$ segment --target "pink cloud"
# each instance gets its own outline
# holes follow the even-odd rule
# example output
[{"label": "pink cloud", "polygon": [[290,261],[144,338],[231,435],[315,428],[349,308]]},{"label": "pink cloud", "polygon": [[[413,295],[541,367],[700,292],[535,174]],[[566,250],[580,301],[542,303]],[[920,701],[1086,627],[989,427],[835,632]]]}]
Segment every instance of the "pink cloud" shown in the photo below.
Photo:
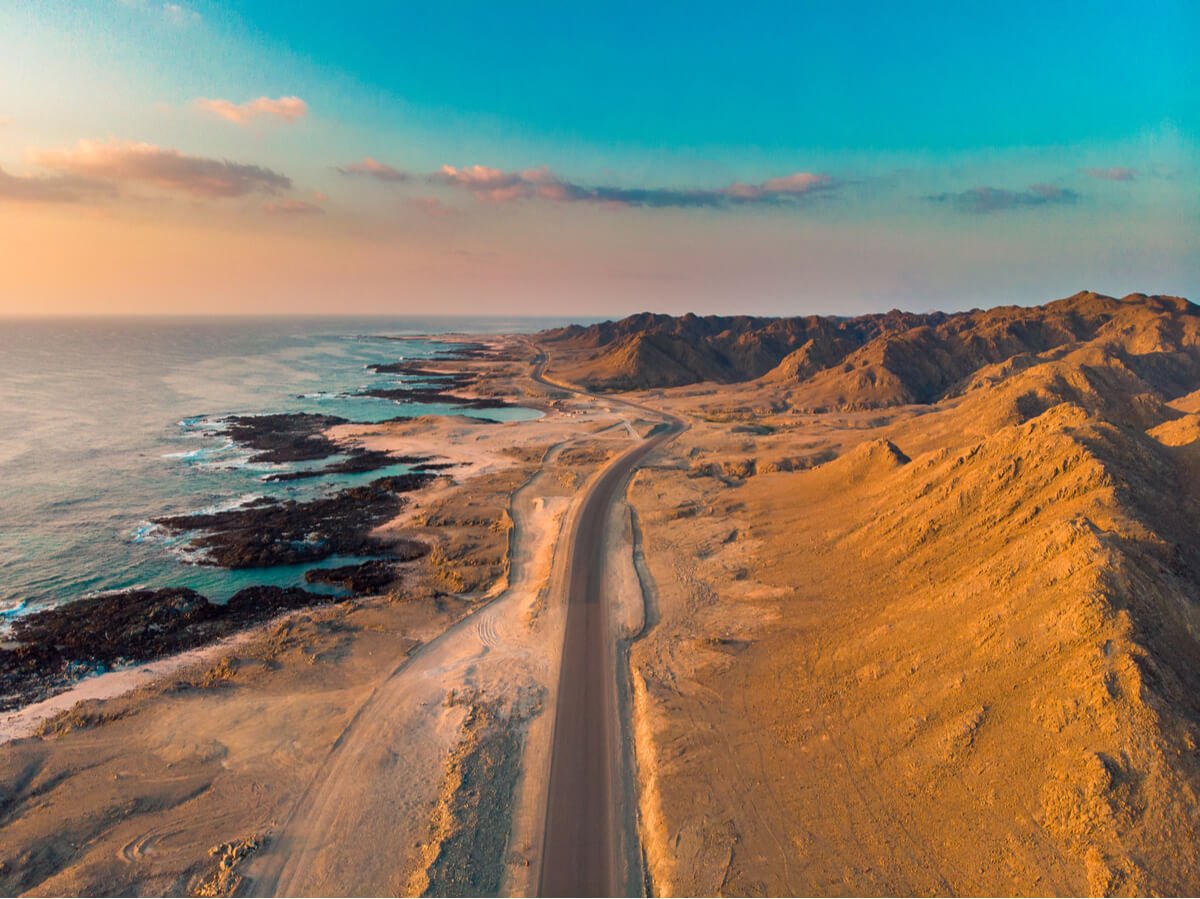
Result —
[{"label": "pink cloud", "polygon": [[372,157],[366,157],[362,161],[337,169],[340,173],[347,175],[368,177],[383,181],[394,182],[400,182],[410,180],[411,176],[407,173],[379,161]]},{"label": "pink cloud", "polygon": [[274,193],[291,187],[291,180],[283,175],[260,166],[186,155],[176,150],[145,143],[111,140],[107,141],[83,140],[72,149],[31,151],[28,155],[30,161],[43,168],[63,174],[115,184],[128,182],[146,184],[166,191],[183,193],[202,198],[222,198],[242,196],[253,193]]},{"label": "pink cloud", "polygon": [[266,202],[263,207],[264,211],[271,215],[289,217],[313,215],[323,215],[325,210],[318,205],[304,200],[291,198],[285,198]]},{"label": "pink cloud", "polygon": [[275,99],[264,96],[239,104],[223,99],[198,98],[194,103],[198,108],[237,124],[246,124],[258,118],[273,118],[288,122],[296,121],[305,117],[308,113],[308,106],[304,100],[294,96],[286,96]]},{"label": "pink cloud", "polygon": [[468,192],[479,201],[498,204],[535,199],[559,203],[589,203],[604,206],[622,206],[664,208],[724,208],[743,205],[790,205],[798,203],[807,194],[835,189],[840,185],[827,175],[808,172],[797,172],[753,184],[739,182],[718,188],[590,186],[565,179],[546,166],[510,171],[479,164],[460,167],[445,165],[433,173],[423,176],[400,170],[368,157],[361,162],[337,170],[344,174],[364,176],[395,182],[422,180],[430,184],[459,188]]},{"label": "pink cloud", "polygon": [[422,196],[411,199],[411,205],[432,218],[445,218],[457,214],[458,210],[444,203],[436,197],[428,196]]},{"label": "pink cloud", "polygon": [[567,181],[545,167],[509,172],[481,165],[458,168],[446,165],[429,177],[430,181],[464,188],[481,200],[498,203],[534,198],[566,203],[584,202],[609,205],[668,208],[717,207],[742,204],[779,204],[814,191],[832,189],[835,185],[829,176],[805,172],[774,178],[758,184],[735,183],[721,188],[679,188],[669,187],[627,188],[607,186],[591,187]]},{"label": "pink cloud", "polygon": [[776,198],[800,196],[807,193],[832,187],[832,181],[828,176],[809,172],[797,172],[784,176],[772,178],[757,184],[735,183],[724,189],[724,193],[735,200],[745,202],[760,202]]},{"label": "pink cloud", "polygon": [[769,179],[761,184],[765,193],[792,194],[801,194],[830,185],[830,178],[824,175],[807,172],[798,172],[786,176]]},{"label": "pink cloud", "polygon": [[[465,188],[479,199],[491,202],[508,202],[535,194],[538,180],[528,180],[521,173],[509,172],[481,165],[476,165],[459,168],[444,164],[439,171],[430,177],[432,181]],[[544,183],[544,176],[539,174],[538,178]]]},{"label": "pink cloud", "polygon": [[1129,181],[1134,180],[1136,173],[1134,169],[1126,167],[1109,167],[1107,168],[1086,168],[1082,171],[1088,176],[1096,179],[1114,181]]},{"label": "pink cloud", "polygon": [[30,203],[81,203],[94,198],[113,195],[114,191],[111,185],[86,178],[69,175],[11,175],[0,168],[0,200],[5,200]]}]

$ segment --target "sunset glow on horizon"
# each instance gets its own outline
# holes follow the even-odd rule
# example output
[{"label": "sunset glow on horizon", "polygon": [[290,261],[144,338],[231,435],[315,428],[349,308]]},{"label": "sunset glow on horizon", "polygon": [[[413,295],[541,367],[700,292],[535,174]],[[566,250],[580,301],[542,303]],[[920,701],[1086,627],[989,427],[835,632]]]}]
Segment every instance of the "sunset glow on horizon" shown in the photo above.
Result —
[{"label": "sunset glow on horizon", "polygon": [[779,4],[739,13],[710,4],[587,12],[469,4],[450,11],[361,3],[352,10],[307,4],[92,0],[9,4],[0,13],[0,315],[127,314],[468,314],[614,316],[645,308],[674,312],[835,313],[1037,302],[1083,289],[1200,295],[1200,69],[1191,45],[1200,17],[1190,3],[1149,3],[1131,15],[1089,4],[1009,4],[973,18],[968,42],[957,4],[926,2],[916,9],[858,2],[855,12]]}]

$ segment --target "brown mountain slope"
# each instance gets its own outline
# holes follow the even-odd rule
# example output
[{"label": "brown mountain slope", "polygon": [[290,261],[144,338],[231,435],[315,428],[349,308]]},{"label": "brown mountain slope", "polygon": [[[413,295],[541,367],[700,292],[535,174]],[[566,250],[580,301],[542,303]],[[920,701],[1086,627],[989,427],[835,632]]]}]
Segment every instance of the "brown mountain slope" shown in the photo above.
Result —
[{"label": "brown mountain slope", "polygon": [[[574,326],[541,335],[555,357],[558,375],[596,389],[630,389],[679,386],[703,381],[740,382],[762,377],[798,410],[883,408],[912,403],[930,403],[962,388],[965,380],[988,366],[1096,341],[1128,347],[1131,356],[1143,356],[1165,342],[1181,345],[1200,319],[1200,310],[1183,299],[1135,294],[1120,300],[1086,291],[1039,307],[1006,307],[961,313],[918,315],[898,312],[844,319],[815,317],[774,319],[643,315],[587,327]],[[1176,359],[1156,358],[1157,370],[1138,372],[1161,382],[1191,378],[1196,368],[1194,343]]]},{"label": "brown mountain slope", "polygon": [[[645,313],[617,321],[588,326],[573,326],[543,333],[540,338],[554,356],[556,374],[595,389],[629,389],[676,386],[710,380],[725,384],[761,377],[795,352],[810,365],[828,366],[885,331],[902,330],[920,322],[941,320],[943,313],[924,316],[895,312],[886,314],[840,319],[813,316],[802,318],[759,318],[747,316],[668,316]],[[792,363],[803,368],[805,361]]]},{"label": "brown mountain slope", "polygon": [[[933,402],[868,412],[801,413],[779,397],[792,388],[776,376],[711,392],[667,391],[649,398],[691,416],[692,426],[676,446],[680,462],[641,473],[633,485],[656,623],[631,652],[645,845],[654,887],[664,893],[1196,894],[1200,886],[1200,573],[1200,442],[1196,308],[1171,298],[1079,296],[1044,309],[975,313],[909,334],[913,342],[933,341],[950,355],[935,367],[883,365],[903,388],[933,383]],[[818,460],[829,451],[839,458],[802,471],[782,471],[769,461],[787,454]]]},{"label": "brown mountain slope", "polygon": [[[1119,354],[1130,369],[1170,394],[1195,381],[1200,362],[1197,343],[1200,309],[1176,298],[1132,295],[1120,300],[1083,292],[1067,299],[1032,308],[1009,307],[953,315],[935,326],[919,326],[900,333],[883,334],[836,364],[802,382],[788,393],[788,401],[799,408],[880,408],[913,403],[929,403],[964,389],[964,381],[987,367],[1010,361],[1023,366],[1085,344]],[[777,370],[767,377],[787,387],[785,374]]]},{"label": "brown mountain slope", "polygon": [[[1078,407],[1064,405],[961,449],[930,451],[908,462],[888,443],[872,440],[814,471],[754,477],[728,497],[708,495],[710,513],[681,528],[653,506],[696,482],[663,472],[640,479],[635,490],[663,615],[660,626],[633,651],[633,666],[651,751],[641,753],[660,805],[661,830],[647,834],[653,872],[667,892],[1194,893],[1200,886],[1193,857],[1200,835],[1197,697],[1200,680],[1195,553],[1176,541],[1196,510],[1141,508],[1147,481],[1179,491],[1179,468],[1145,436],[1096,421]],[[687,848],[693,844],[728,862],[708,874]]]}]

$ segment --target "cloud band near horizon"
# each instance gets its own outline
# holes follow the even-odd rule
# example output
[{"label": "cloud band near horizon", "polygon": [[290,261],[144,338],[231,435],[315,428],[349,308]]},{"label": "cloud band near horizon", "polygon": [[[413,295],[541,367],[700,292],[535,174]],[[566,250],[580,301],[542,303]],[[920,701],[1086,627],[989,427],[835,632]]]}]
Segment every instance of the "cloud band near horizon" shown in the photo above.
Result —
[{"label": "cloud band near horizon", "polygon": [[[26,155],[32,163],[59,176],[73,178],[77,189],[84,183],[107,184],[112,191],[120,184],[134,183],[205,199],[240,197],[255,193],[274,194],[291,188],[292,182],[289,177],[262,166],[188,155],[177,150],[146,143],[116,140],[101,141],[83,140],[71,149],[33,150]],[[41,183],[44,189],[51,184],[42,178],[28,176],[22,180],[30,184]]]},{"label": "cloud band near horizon", "polygon": [[695,209],[755,205],[787,205],[796,203],[809,195],[836,190],[842,184],[825,174],[799,172],[754,183],[735,182],[719,188],[706,188],[590,186],[566,179],[545,167],[515,171],[506,171],[481,165],[458,167],[447,165],[432,173],[420,175],[398,169],[367,156],[363,161],[336,169],[343,175],[368,178],[393,183],[416,181],[465,190],[478,200],[491,203],[506,203],[524,200],[542,200],[560,203],[580,203],[632,207]]},{"label": "cloud band near horizon", "polygon": [[946,192],[928,196],[929,201],[952,206],[960,211],[976,214],[988,214],[1017,208],[1075,204],[1081,197],[1076,191],[1050,184],[1035,184],[1024,190],[1017,191],[987,186],[981,186],[958,192]]}]

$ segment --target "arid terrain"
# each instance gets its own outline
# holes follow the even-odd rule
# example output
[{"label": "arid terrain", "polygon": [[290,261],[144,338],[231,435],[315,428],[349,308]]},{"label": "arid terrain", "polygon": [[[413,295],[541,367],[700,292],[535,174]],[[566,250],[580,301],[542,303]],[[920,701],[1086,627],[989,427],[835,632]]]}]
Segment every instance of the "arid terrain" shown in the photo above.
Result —
[{"label": "arid terrain", "polygon": [[[539,890],[563,648],[576,578],[602,578],[604,650],[612,675],[612,885],[657,895],[954,894],[1197,894],[1200,881],[1200,308],[1175,297],[1078,295],[1043,305],[946,314],[777,319],[651,316],[487,341],[487,352],[442,364],[450,393],[538,407],[542,418],[499,424],[457,415],[325,428],[321,435],[364,460],[387,452],[437,460],[419,486],[390,502],[387,521],[355,539],[421,546],[353,598],[290,611],[140,672],[119,670],[4,718],[0,760],[0,891],[5,894],[526,895]],[[621,464],[635,471],[588,524],[587,505]],[[571,548],[594,528],[595,560],[583,575],[571,568]]]}]

